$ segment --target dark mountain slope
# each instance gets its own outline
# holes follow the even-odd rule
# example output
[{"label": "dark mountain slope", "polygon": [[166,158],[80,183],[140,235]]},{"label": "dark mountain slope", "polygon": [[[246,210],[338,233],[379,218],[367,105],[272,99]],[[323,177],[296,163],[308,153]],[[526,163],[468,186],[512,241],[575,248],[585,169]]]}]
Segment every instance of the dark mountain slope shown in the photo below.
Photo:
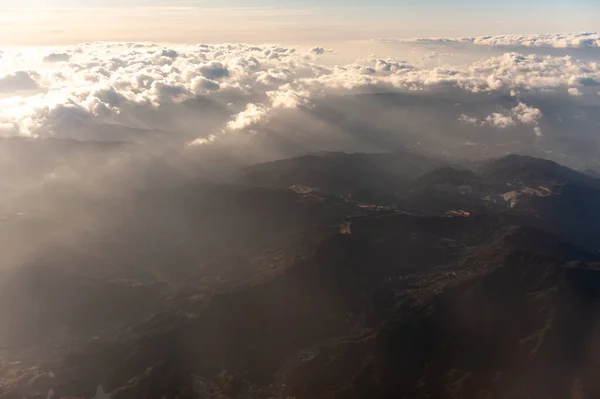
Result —
[{"label": "dark mountain slope", "polygon": [[446,185],[458,186],[469,185],[478,182],[480,180],[475,173],[469,170],[460,170],[449,166],[444,166],[419,176],[414,183],[415,186]]},{"label": "dark mountain slope", "polygon": [[377,189],[392,192],[403,187],[408,179],[413,178],[434,168],[440,162],[406,151],[393,153],[369,154],[323,153],[251,166],[245,170],[240,178],[240,182],[260,186],[287,188],[294,185],[301,185],[319,191],[341,195],[347,195],[361,189]]},{"label": "dark mountain slope", "polygon": [[[381,165],[374,167],[370,156],[331,154],[322,159],[292,160],[289,175],[284,163],[266,166],[269,185],[261,174],[257,187],[178,183],[140,193],[131,204],[111,203],[97,212],[96,220],[106,220],[76,253],[70,247],[37,259],[3,280],[1,311],[25,322],[1,325],[28,337],[36,337],[37,351],[0,347],[0,398],[46,398],[51,388],[57,398],[92,398],[100,385],[115,399],[282,398],[516,398],[531,399],[600,397],[597,350],[600,297],[600,260],[595,245],[598,193],[594,181],[550,162],[517,157],[514,165],[505,159],[480,175],[447,167],[422,173],[385,209],[356,204],[339,196],[385,174]],[[329,191],[295,193],[287,188],[291,181],[323,184]],[[66,327],[79,333],[60,342],[47,337]],[[387,184],[367,186],[374,195],[388,196]],[[14,304],[21,300],[27,305],[27,315],[16,314]],[[485,208],[483,194],[504,201]],[[471,214],[446,212],[456,206],[477,210]],[[412,214],[399,205],[424,208],[423,214]]]},{"label": "dark mountain slope", "polygon": [[[177,184],[164,189],[140,192],[130,203],[108,202],[100,204],[89,214],[89,207],[77,208],[74,202],[68,217],[50,213],[30,214],[0,225],[0,233],[18,243],[29,242],[21,251],[16,247],[2,254],[3,269],[0,287],[0,339],[36,340],[66,333],[93,335],[96,329],[145,317],[159,306],[165,295],[171,295],[186,286],[203,286],[207,278],[215,285],[236,278],[255,275],[258,271],[251,264],[251,259],[266,249],[281,245],[300,232],[314,225],[337,220],[356,211],[352,205],[335,199],[305,197],[288,190],[254,188],[202,183]],[[68,244],[77,235],[77,248]],[[81,220],[95,228],[83,229]],[[22,264],[10,267],[15,260],[20,259]],[[62,234],[55,234],[59,225]],[[31,223],[37,228],[32,233]]]},{"label": "dark mountain slope", "polygon": [[[263,283],[220,294],[208,301],[200,300],[193,311],[171,308],[116,340],[107,337],[52,366],[57,375],[54,387],[58,395],[91,395],[100,383],[117,398],[202,397],[201,388],[213,393],[207,397],[266,398],[281,395],[299,398],[360,397],[440,397],[511,394],[541,398],[553,389],[562,396],[577,377],[589,386],[584,371],[596,377],[580,344],[570,345],[571,334],[565,326],[580,322],[579,337],[591,336],[597,298],[595,284],[585,282],[595,276],[594,256],[540,230],[518,227],[519,216],[431,217],[391,214],[356,218],[352,220],[351,235],[340,235],[335,226],[313,232],[320,235],[313,246],[282,275],[276,274]],[[535,382],[552,377],[552,384],[540,388]],[[581,263],[566,264],[569,259],[581,259]]]},{"label": "dark mountain slope", "polygon": [[512,154],[486,163],[481,166],[481,173],[484,178],[505,181],[513,181],[531,185],[540,184],[549,184],[554,183],[559,184],[569,182],[575,183],[591,187],[600,187],[600,181],[591,176],[573,170],[552,161],[521,155],[516,155]]},{"label": "dark mountain slope", "polygon": [[[573,256],[591,256],[536,231],[532,230],[513,237],[511,233],[498,243],[487,243],[470,261],[480,268],[459,263],[449,275],[425,276],[409,283],[393,280],[374,295],[372,309],[367,318],[373,328],[330,341],[318,347],[310,360],[296,364],[288,373],[289,395],[299,398],[324,398],[333,397],[354,398],[371,397],[375,398],[412,397],[416,398],[497,397],[566,398],[580,385],[587,388],[583,391],[593,397],[599,394],[595,364],[598,360],[589,352],[588,345],[598,338],[595,326],[598,321],[597,312],[600,305],[600,276],[597,265],[592,263],[565,264]],[[538,252],[537,240],[561,249],[550,255]]]},{"label": "dark mountain slope", "polygon": [[518,204],[519,208],[524,209],[529,215],[535,215],[535,223],[548,231],[553,231],[568,239],[579,243],[594,251],[600,250],[600,211],[599,207],[600,201],[600,189],[580,184],[568,183],[554,188],[553,193],[547,197],[528,197]]}]

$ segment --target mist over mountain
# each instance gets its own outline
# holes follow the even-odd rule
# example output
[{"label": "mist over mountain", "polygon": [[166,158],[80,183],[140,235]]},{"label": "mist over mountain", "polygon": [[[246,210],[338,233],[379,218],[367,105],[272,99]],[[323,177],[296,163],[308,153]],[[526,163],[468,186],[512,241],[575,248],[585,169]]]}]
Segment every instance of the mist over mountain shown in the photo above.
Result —
[{"label": "mist over mountain", "polygon": [[[550,33],[549,27],[587,26],[581,15],[595,21],[598,7],[582,0],[544,5],[529,1],[452,5],[429,0],[418,5],[360,2],[286,5],[163,1],[40,4],[32,0],[0,12],[0,33],[10,45],[0,48],[0,394],[0,399],[373,399],[412,398],[576,399],[600,397],[600,333],[600,33]],[[541,34],[495,34],[501,29]],[[480,10],[494,8],[493,19]]]},{"label": "mist over mountain", "polygon": [[[600,183],[595,177],[543,159],[518,154],[478,162],[404,147],[391,152],[322,152],[257,164],[223,152],[203,161],[181,151],[167,159],[133,143],[14,138],[2,140],[7,165],[22,165],[19,185],[7,189],[14,197],[5,197],[1,233],[4,245],[0,299],[2,397],[57,397],[166,398],[375,397],[527,394],[533,397],[569,397],[575,389],[594,396],[598,391],[593,350],[599,293],[595,279],[599,252],[597,213]],[[78,173],[48,177],[48,170],[61,171],[68,165]],[[18,153],[35,154],[35,163],[24,161]]]}]

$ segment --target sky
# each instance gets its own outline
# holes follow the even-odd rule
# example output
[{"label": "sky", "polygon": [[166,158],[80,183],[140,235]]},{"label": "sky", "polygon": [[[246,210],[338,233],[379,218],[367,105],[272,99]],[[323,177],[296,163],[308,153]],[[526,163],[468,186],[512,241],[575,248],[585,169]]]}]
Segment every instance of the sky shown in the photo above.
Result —
[{"label": "sky", "polygon": [[16,3],[11,0],[0,0],[0,45],[51,45],[72,44],[90,41],[144,41],[188,43],[205,42],[246,42],[255,43],[276,42],[299,43],[334,42],[392,37],[449,36],[453,37],[524,33],[576,32],[596,30],[600,14],[600,3],[593,0],[518,1],[444,0],[349,0],[305,0],[285,1],[263,0],[177,0],[173,1],[155,0],[53,0],[23,0]]}]

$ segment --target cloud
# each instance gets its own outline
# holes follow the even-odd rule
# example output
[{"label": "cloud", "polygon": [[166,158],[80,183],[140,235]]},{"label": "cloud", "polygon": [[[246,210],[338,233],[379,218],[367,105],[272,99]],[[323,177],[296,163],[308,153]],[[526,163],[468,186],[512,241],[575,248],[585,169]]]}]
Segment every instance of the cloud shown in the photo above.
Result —
[{"label": "cloud", "polygon": [[43,58],[43,61],[48,63],[61,62],[67,62],[71,59],[71,55],[67,53],[53,53],[49,54]]},{"label": "cloud", "polygon": [[454,44],[462,42],[470,42],[471,40],[467,38],[462,39],[442,38],[419,38],[407,39],[385,38],[376,39],[377,42],[384,43],[388,43],[395,44],[393,43],[422,44]]},{"label": "cloud", "polygon": [[458,119],[462,124],[468,124],[479,127],[488,126],[499,129],[504,129],[516,126],[519,124],[533,126],[534,128],[534,132],[537,136],[541,136],[542,132],[539,124],[542,117],[542,112],[538,108],[532,107],[520,101],[516,106],[508,110],[501,112],[495,112],[481,119],[471,116],[465,114],[461,114]]},{"label": "cloud", "polygon": [[179,55],[177,51],[173,49],[163,49],[161,53],[161,56],[171,58],[177,58]]},{"label": "cloud", "polygon": [[151,86],[150,92],[152,93],[151,99],[158,105],[165,102],[171,101],[185,97],[189,92],[187,88],[183,84],[175,83],[169,83],[162,81],[154,81]]},{"label": "cloud", "polygon": [[216,91],[220,89],[220,84],[216,81],[207,78],[203,76],[199,76],[192,79],[191,84],[191,91],[197,95],[209,93],[213,91]]},{"label": "cloud", "polygon": [[215,80],[229,76],[229,71],[227,67],[220,62],[216,61],[210,61],[204,64],[203,64],[196,69],[200,74],[206,78]]},{"label": "cloud", "polygon": [[514,126],[516,123],[512,116],[499,113],[494,113],[486,117],[485,122],[486,123],[493,127],[499,128],[500,129],[504,129],[508,127]]},{"label": "cloud", "polygon": [[429,44],[446,45],[469,44],[491,47],[516,47],[539,48],[575,48],[579,49],[586,48],[600,48],[600,32],[585,32],[583,33],[551,34],[515,35],[505,35],[489,36],[454,38],[421,38],[405,40],[399,39],[379,39],[380,42],[390,43],[397,42],[406,43]]},{"label": "cloud", "polygon": [[17,72],[10,73],[0,77],[0,92],[4,93],[9,92],[13,92],[23,90],[34,90],[38,88],[38,84],[35,78],[37,78],[38,74],[34,72],[28,71],[15,71]]},{"label": "cloud", "polygon": [[468,124],[476,126],[480,126],[481,124],[481,122],[477,119],[479,118],[469,116],[465,114],[461,114],[458,119],[461,123]]},{"label": "cloud", "polygon": [[528,35],[509,35],[495,36],[479,37],[471,39],[474,44],[486,46],[501,47],[535,47],[542,48],[546,47],[553,48],[596,48],[600,47],[600,33],[596,32],[593,33],[548,34]]},{"label": "cloud", "polygon": [[[336,65],[324,64],[294,48],[276,45],[260,46],[242,44],[161,46],[150,43],[92,43],[58,49],[55,54],[73,54],[69,62],[50,63],[36,71],[18,70],[0,77],[0,91],[10,96],[20,90],[37,89],[29,96],[15,96],[1,101],[0,114],[0,134],[71,137],[82,139],[108,139],[141,140],[162,137],[171,141],[187,143],[212,136],[220,139],[230,131],[242,131],[273,120],[272,116],[293,109],[309,110],[320,99],[338,95],[382,92],[421,93],[434,96],[438,93],[450,93],[457,98],[485,93],[522,97],[577,92],[586,97],[600,79],[600,65],[573,58],[511,52],[465,64],[435,66],[415,65],[401,59],[370,56],[353,63]],[[506,108],[506,104],[484,116],[474,117],[472,112],[457,111],[453,118],[469,124],[501,128],[524,126],[539,128],[541,110],[520,101],[515,109]],[[324,48],[315,46],[309,53],[320,53]]]},{"label": "cloud", "polygon": [[412,87],[416,89],[444,85],[452,85],[472,92],[491,91],[510,91],[515,89],[534,90],[555,89],[560,87],[579,86],[587,79],[597,80],[600,76],[600,65],[592,62],[588,63],[569,57],[557,57],[537,55],[524,55],[517,53],[507,53],[503,55],[475,62],[467,67],[440,67],[427,70],[412,70],[407,73],[396,74],[393,79],[398,86]]},{"label": "cloud", "polygon": [[334,50],[323,48],[325,47],[320,47],[316,46],[318,47],[313,47],[310,51],[311,54],[316,55],[322,55],[328,52],[332,52]]},{"label": "cloud", "polygon": [[[289,84],[301,77],[313,74],[312,68],[295,49],[278,46],[252,46],[235,44],[162,47],[146,43],[94,43],[66,49],[47,57],[56,61],[62,58],[61,54],[78,54],[68,63],[51,63],[48,68],[37,71],[15,71],[0,78],[0,91],[10,93],[26,89],[39,88],[42,94],[25,98],[16,108],[0,110],[0,123],[12,126],[21,134],[41,136],[71,131],[79,125],[66,125],[61,129],[45,130],[50,126],[56,126],[55,121],[46,123],[55,108],[59,114],[66,108],[85,112],[92,124],[117,124],[136,129],[158,128],[179,131],[184,124],[174,119],[176,113],[181,121],[188,117],[195,120],[211,119],[215,123],[183,128],[202,132],[224,117],[219,113],[207,116],[210,110],[190,100],[201,97],[209,99],[214,106],[229,110],[229,120],[222,121],[224,129],[230,120],[232,126],[240,126],[250,117],[252,107],[261,108],[265,114],[268,107],[292,107],[303,102]],[[67,124],[76,120],[70,118],[59,118]]]},{"label": "cloud", "polygon": [[264,105],[260,104],[249,103],[243,111],[238,114],[237,115],[234,120],[230,121],[227,125],[228,128],[232,130],[240,130],[253,125],[263,120],[268,114],[268,110]]},{"label": "cloud", "polygon": [[524,103],[520,102],[516,107],[512,108],[511,113],[514,117],[517,120],[521,123],[527,125],[537,125],[542,116],[542,112],[537,108],[529,106]]},{"label": "cloud", "polygon": [[216,135],[210,135],[210,136],[203,138],[199,138],[195,139],[188,143],[189,146],[198,146],[203,145],[214,142],[214,141],[218,139]]}]

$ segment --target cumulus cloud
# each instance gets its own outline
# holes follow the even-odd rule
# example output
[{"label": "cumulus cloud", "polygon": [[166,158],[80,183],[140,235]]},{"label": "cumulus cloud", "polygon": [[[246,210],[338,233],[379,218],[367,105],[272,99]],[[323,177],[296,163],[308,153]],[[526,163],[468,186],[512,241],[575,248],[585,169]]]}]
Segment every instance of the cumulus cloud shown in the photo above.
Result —
[{"label": "cumulus cloud", "polygon": [[209,135],[208,137],[200,138],[195,139],[188,143],[189,146],[198,146],[203,145],[214,142],[214,141],[218,139],[216,135]]},{"label": "cumulus cloud", "polygon": [[218,61],[210,61],[206,63],[199,66],[197,70],[200,74],[206,78],[215,80],[229,76],[229,71],[227,67],[222,63]]},{"label": "cumulus cloud", "polygon": [[480,37],[469,39],[475,44],[487,46],[520,47],[540,47],[563,48],[583,48],[592,47],[596,48],[600,47],[600,33],[596,32],[594,33],[581,33],[559,34],[518,35],[508,35]]},{"label": "cumulus cloud", "polygon": [[588,63],[568,57],[558,57],[535,55],[524,55],[516,53],[507,53],[503,55],[476,62],[465,68],[443,66],[427,70],[418,70],[394,76],[393,80],[397,85],[412,87],[419,89],[438,85],[452,85],[472,92],[491,91],[509,91],[519,89],[532,90],[553,89],[572,86],[582,86],[585,79],[600,80],[600,65],[596,63]]},{"label": "cumulus cloud", "polygon": [[43,58],[43,61],[48,63],[59,62],[66,62],[70,60],[71,59],[71,55],[67,53],[52,53],[50,54],[49,54]]},{"label": "cumulus cloud", "polygon": [[167,49],[163,49],[161,53],[161,56],[171,58],[177,58],[179,55],[177,51],[173,49],[171,49],[165,48]]},{"label": "cumulus cloud", "polygon": [[509,110],[505,110],[504,112],[495,112],[482,119],[464,114],[461,114],[458,119],[461,123],[468,124],[479,127],[490,126],[499,129],[504,129],[515,126],[518,124],[534,126],[534,133],[539,137],[542,133],[539,123],[543,115],[541,111],[537,108],[529,106],[523,102],[519,102],[516,106]]},{"label": "cumulus cloud", "polygon": [[479,118],[475,117],[469,116],[465,114],[461,114],[458,119],[461,122],[465,124],[469,124],[471,125],[478,126],[482,123],[477,119]]},{"label": "cumulus cloud", "polygon": [[517,47],[550,48],[600,48],[600,32],[585,32],[583,33],[550,34],[514,35],[504,35],[456,38],[421,38],[408,40],[386,39],[380,39],[381,42],[395,42],[445,45],[462,44],[472,44],[491,47]]},{"label": "cumulus cloud", "polygon": [[515,121],[511,115],[506,115],[499,113],[494,113],[486,117],[485,122],[491,126],[502,129],[516,125]]},{"label": "cumulus cloud", "polygon": [[[559,57],[511,52],[466,64],[431,67],[414,65],[401,59],[370,56],[353,63],[337,65],[321,64],[294,48],[278,46],[255,46],[242,44],[161,46],[149,43],[94,43],[73,47],[66,47],[52,54],[71,54],[69,62],[50,63],[37,71],[17,70],[0,77],[0,92],[9,94],[28,89],[37,89],[31,96],[16,96],[3,102],[0,111],[0,135],[22,134],[38,136],[55,135],[85,139],[85,134],[90,134],[92,139],[114,138],[119,134],[129,141],[123,128],[142,136],[146,131],[151,138],[168,131],[169,140],[181,139],[185,143],[213,136],[218,138],[230,131],[243,130],[271,120],[271,116],[281,111],[298,108],[309,109],[316,100],[332,95],[383,92],[431,93],[453,91],[459,96],[486,93],[497,93],[514,97],[552,92],[586,95],[600,80],[600,64],[567,57]],[[539,128],[540,110],[520,102],[515,108],[491,113],[485,117],[473,117],[467,112],[458,112],[452,117],[465,123],[503,128],[521,125]],[[328,50],[317,47],[309,51],[313,54]],[[86,131],[80,128],[87,124],[94,128]]]},{"label": "cumulus cloud", "polygon": [[537,125],[542,116],[542,112],[537,108],[529,106],[524,103],[520,102],[516,107],[512,108],[511,112],[515,119],[521,123],[527,125]]},{"label": "cumulus cloud", "polygon": [[197,95],[201,94],[205,94],[210,92],[215,91],[220,89],[220,84],[216,81],[207,78],[203,76],[199,76],[191,80],[191,91]]},{"label": "cumulus cloud", "polygon": [[332,50],[330,49],[325,49],[327,48],[316,46],[318,47],[313,47],[310,51],[311,54],[316,55],[320,55],[324,54],[328,52],[332,52]]},{"label": "cumulus cloud", "polygon": [[28,71],[15,71],[17,72],[10,73],[0,77],[0,92],[13,92],[23,90],[32,90],[38,88],[38,84],[35,78],[37,78],[38,74],[34,72]]},{"label": "cumulus cloud", "polygon": [[[42,94],[26,98],[17,107],[0,109],[0,123],[16,127],[10,131],[26,135],[44,135],[52,133],[47,129],[62,120],[66,123],[75,122],[73,118],[54,118],[53,122],[46,121],[55,111],[58,115],[67,109],[86,114],[92,123],[125,125],[132,128],[160,127],[166,130],[181,128],[183,122],[173,121],[180,126],[169,125],[176,113],[181,117],[210,113],[210,109],[203,108],[200,103],[186,102],[197,97],[207,97],[215,106],[228,104],[231,126],[241,126],[257,116],[251,117],[253,107],[266,114],[268,107],[292,107],[302,103],[303,91],[288,86],[299,78],[313,75],[312,67],[294,49],[277,46],[251,46],[234,44],[162,47],[144,43],[86,44],[46,56],[48,61],[64,60],[63,54],[76,54],[68,64],[60,63],[36,72],[16,71],[0,77],[0,91],[8,93],[39,87]],[[206,126],[187,126],[187,130],[201,130]],[[73,130],[77,125],[66,126],[62,131]],[[222,117],[213,115],[206,118],[215,120]],[[187,104],[178,108],[174,105]]]},{"label": "cumulus cloud", "polygon": [[462,39],[442,38],[422,38],[406,39],[384,38],[375,40],[382,43],[411,43],[434,44],[453,44],[458,43],[463,41],[467,42],[471,41],[467,38]]},{"label": "cumulus cloud", "polygon": [[189,92],[185,85],[177,83],[169,83],[161,81],[154,81],[151,86],[150,94],[152,94],[150,98],[158,105],[162,103],[182,98]]},{"label": "cumulus cloud", "polygon": [[237,115],[234,120],[230,121],[227,126],[230,130],[240,130],[253,125],[261,121],[267,116],[268,112],[267,108],[264,105],[249,103],[243,111],[238,114]]}]

